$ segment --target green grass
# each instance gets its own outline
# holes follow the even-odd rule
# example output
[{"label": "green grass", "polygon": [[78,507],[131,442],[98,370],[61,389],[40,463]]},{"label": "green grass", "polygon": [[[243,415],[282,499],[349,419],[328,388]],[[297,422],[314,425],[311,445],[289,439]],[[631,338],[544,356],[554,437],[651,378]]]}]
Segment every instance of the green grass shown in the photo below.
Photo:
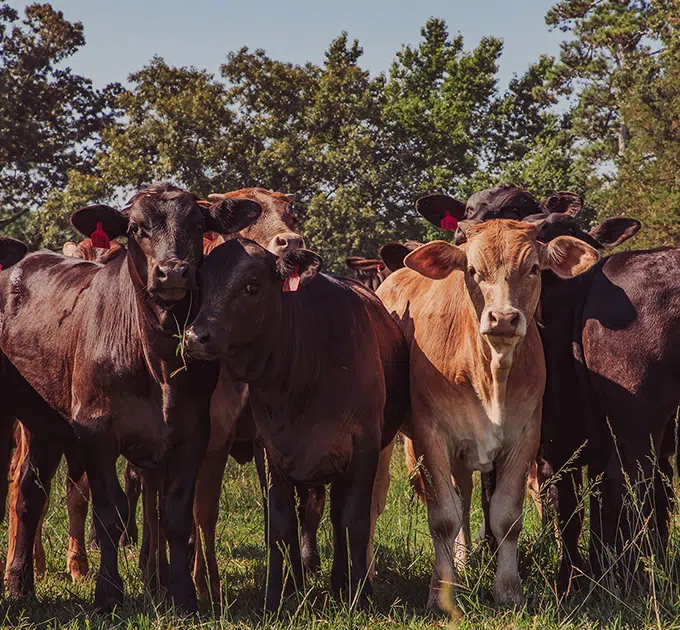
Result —
[{"label": "green grass", "polygon": [[[650,559],[648,572],[654,571],[654,590],[637,596],[624,595],[609,584],[598,585],[562,601],[555,595],[554,578],[557,562],[557,548],[549,528],[543,529],[533,504],[526,502],[524,528],[520,543],[520,570],[528,601],[521,609],[505,609],[494,606],[491,590],[496,565],[492,553],[474,553],[469,567],[458,576],[457,603],[464,616],[458,621],[424,615],[433,556],[424,507],[414,497],[408,485],[401,448],[397,448],[392,463],[392,482],[387,507],[378,524],[376,542],[378,567],[373,607],[367,612],[357,611],[334,599],[329,592],[332,538],[327,509],[319,535],[322,569],[301,595],[291,597],[277,617],[263,615],[260,588],[264,582],[266,557],[263,541],[262,505],[254,467],[230,463],[223,486],[221,518],[218,527],[217,545],[224,600],[220,608],[202,602],[198,617],[182,620],[149,596],[143,589],[137,562],[138,547],[121,550],[120,565],[126,589],[126,604],[112,616],[99,616],[93,613],[94,574],[99,561],[98,552],[90,550],[90,576],[74,585],[65,573],[67,534],[63,466],[55,479],[51,506],[45,522],[46,577],[38,582],[36,598],[15,602],[4,601],[0,610],[0,626],[23,628],[172,628],[176,627],[369,628],[533,628],[680,628],[679,570],[680,542],[674,525],[669,555],[661,567]],[[473,501],[473,533],[482,521],[478,491]],[[6,549],[6,525],[0,543]]]}]

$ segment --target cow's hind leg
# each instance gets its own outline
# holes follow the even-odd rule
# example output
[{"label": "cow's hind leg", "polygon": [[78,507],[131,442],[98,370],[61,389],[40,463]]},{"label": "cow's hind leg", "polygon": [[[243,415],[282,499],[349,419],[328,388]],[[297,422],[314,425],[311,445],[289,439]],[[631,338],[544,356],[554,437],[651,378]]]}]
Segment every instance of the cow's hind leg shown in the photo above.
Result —
[{"label": "cow's hind leg", "polygon": [[33,555],[36,536],[50,490],[51,482],[63,452],[49,439],[25,432],[28,443],[27,455],[21,467],[16,505],[17,524],[15,538],[14,557],[7,573],[8,589],[10,596],[18,597],[34,593],[34,576]]},{"label": "cow's hind leg", "polygon": [[376,571],[376,561],[374,547],[374,539],[377,522],[378,519],[386,507],[387,496],[391,482],[390,465],[391,460],[396,441],[396,437],[381,451],[378,460],[378,465],[373,486],[371,513],[371,520],[369,536],[369,542],[367,552],[368,576],[371,581],[374,579]]},{"label": "cow's hind leg", "polygon": [[69,540],[67,560],[67,569],[74,582],[86,576],[89,568],[85,540],[85,529],[90,497],[90,486],[86,475],[82,474],[79,479],[75,479],[69,474],[66,481],[66,494],[69,525]]},{"label": "cow's hind leg", "polygon": [[137,512],[137,507],[142,490],[142,474],[139,468],[128,462],[125,469],[124,476],[125,492],[128,502],[128,519],[123,537],[121,539],[121,545],[125,546],[136,545],[138,541],[138,529],[136,516]]}]

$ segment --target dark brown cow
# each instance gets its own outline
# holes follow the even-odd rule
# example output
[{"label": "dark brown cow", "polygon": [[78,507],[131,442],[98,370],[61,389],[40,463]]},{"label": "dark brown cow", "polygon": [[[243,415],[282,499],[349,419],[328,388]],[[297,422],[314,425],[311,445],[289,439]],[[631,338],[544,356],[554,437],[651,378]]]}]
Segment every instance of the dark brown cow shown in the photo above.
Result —
[{"label": "dark brown cow", "polygon": [[8,572],[9,594],[16,597],[33,591],[33,543],[49,485],[63,449],[70,450],[87,472],[93,499],[95,524],[101,550],[101,563],[95,594],[95,603],[106,610],[122,601],[123,589],[117,565],[118,542],[129,510],[116,476],[116,459],[121,453],[138,466],[163,470],[162,494],[164,526],[170,547],[169,596],[180,609],[196,610],[196,598],[188,562],[188,542],[192,527],[192,507],[197,471],[209,437],[209,402],[217,377],[216,366],[198,363],[179,373],[182,362],[176,355],[178,329],[198,309],[196,274],[202,259],[202,235],[205,228],[222,232],[239,231],[260,215],[261,206],[249,200],[226,200],[204,209],[194,195],[168,185],[156,185],[136,194],[122,213],[102,204],[78,210],[71,221],[84,235],[94,232],[99,222],[110,237],[128,236],[127,253],[103,265],[76,260],[48,252],[33,253],[0,280],[0,307],[4,313],[0,341],[3,356],[3,427],[18,417],[31,433],[31,448],[21,472],[22,509],[18,521],[15,558]]},{"label": "dark brown cow", "polygon": [[238,239],[217,248],[206,260],[203,277],[206,301],[185,336],[188,354],[203,359],[219,358],[234,377],[249,383],[251,407],[258,437],[266,450],[266,457],[257,457],[261,478],[265,480],[266,538],[269,552],[266,606],[271,610],[279,607],[283,586],[283,545],[289,550],[295,584],[302,584],[302,566],[297,538],[294,487],[331,483],[331,517],[334,528],[333,590],[338,591],[349,583],[350,599],[360,595],[362,602],[370,593],[370,584],[365,582],[372,511],[372,487],[380,450],[389,444],[404,419],[408,406],[407,348],[398,327],[372,292],[354,281],[318,275],[322,259],[305,249],[288,252],[278,259],[255,243]]}]

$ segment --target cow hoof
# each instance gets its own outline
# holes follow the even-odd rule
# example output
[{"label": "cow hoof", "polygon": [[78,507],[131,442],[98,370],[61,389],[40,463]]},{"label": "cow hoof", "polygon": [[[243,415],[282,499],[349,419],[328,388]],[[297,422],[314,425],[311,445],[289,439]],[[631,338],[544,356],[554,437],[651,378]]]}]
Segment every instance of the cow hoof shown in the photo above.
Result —
[{"label": "cow hoof", "polygon": [[302,561],[304,569],[307,574],[312,575],[316,574],[319,571],[321,564],[319,551],[315,549],[311,551],[304,550],[303,548],[302,553]]},{"label": "cow hoof", "polygon": [[7,593],[10,598],[17,599],[24,597],[32,596],[35,590],[34,585],[34,576],[32,568],[29,574],[19,570],[10,569],[7,573],[6,577],[7,583]]},{"label": "cow hoof", "polygon": [[496,579],[493,589],[494,598],[497,604],[504,606],[522,606],[525,600],[519,579],[514,578],[503,580]]},{"label": "cow hoof", "polygon": [[97,581],[95,592],[95,606],[101,612],[107,614],[112,612],[116,607],[121,605],[123,601],[123,586],[122,579],[113,579],[100,577]]}]

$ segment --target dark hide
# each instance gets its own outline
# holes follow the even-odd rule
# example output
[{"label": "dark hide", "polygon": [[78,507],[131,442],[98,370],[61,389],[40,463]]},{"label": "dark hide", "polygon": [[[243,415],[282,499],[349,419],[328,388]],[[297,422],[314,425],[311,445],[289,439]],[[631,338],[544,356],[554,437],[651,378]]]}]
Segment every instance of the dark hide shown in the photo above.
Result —
[{"label": "dark hide", "polygon": [[210,399],[217,377],[217,365],[197,363],[171,377],[183,364],[176,352],[178,328],[198,310],[200,296],[196,290],[196,274],[202,259],[203,230],[238,231],[257,218],[262,210],[249,200],[224,200],[208,208],[199,206],[194,195],[168,185],[157,185],[135,195],[122,213],[106,206],[89,207],[75,212],[71,221],[84,235],[92,232],[101,221],[111,238],[128,235],[127,252],[101,265],[42,251],[29,256],[7,273],[0,274],[0,309],[3,313],[0,346],[3,353],[5,414],[1,427],[17,416],[32,434],[30,453],[22,469],[21,488],[24,506],[19,518],[14,561],[9,570],[8,591],[14,597],[33,592],[33,540],[52,476],[64,449],[73,451],[88,475],[92,493],[95,524],[101,548],[101,564],[95,594],[96,605],[109,610],[122,601],[123,590],[117,564],[118,544],[129,509],[116,475],[116,458],[121,454],[143,469],[155,468],[161,480],[162,519],[170,547],[169,596],[180,609],[196,610],[196,598],[188,561],[188,542],[192,527],[192,505],[196,474],[208,440]]},{"label": "dark hide", "polygon": [[[408,349],[398,327],[375,295],[356,282],[317,274],[321,258],[303,249],[288,253],[278,260],[255,243],[234,239],[219,248],[206,261],[203,273],[206,301],[186,336],[186,349],[192,355],[205,359],[218,357],[234,376],[249,383],[251,405],[258,438],[265,449],[269,482],[265,520],[270,557],[266,607],[277,610],[282,593],[283,559],[281,544],[289,548],[295,582],[302,577],[295,511],[294,488],[329,483],[335,552],[331,583],[335,591],[345,587],[351,575],[350,596],[354,597],[361,581],[363,598],[371,593],[367,581],[366,555],[370,525],[372,489],[380,450],[392,441],[408,410]],[[297,292],[282,292],[285,279],[297,266],[302,284]],[[258,456],[258,465],[264,474],[265,460]],[[351,543],[349,565],[347,534]]]},{"label": "dark hide", "polygon": [[416,241],[406,241],[405,243],[391,242],[381,246],[379,251],[380,259],[366,259],[354,256],[345,258],[347,266],[352,273],[354,278],[373,291],[393,272],[404,267],[404,258],[412,251],[422,244]]}]

